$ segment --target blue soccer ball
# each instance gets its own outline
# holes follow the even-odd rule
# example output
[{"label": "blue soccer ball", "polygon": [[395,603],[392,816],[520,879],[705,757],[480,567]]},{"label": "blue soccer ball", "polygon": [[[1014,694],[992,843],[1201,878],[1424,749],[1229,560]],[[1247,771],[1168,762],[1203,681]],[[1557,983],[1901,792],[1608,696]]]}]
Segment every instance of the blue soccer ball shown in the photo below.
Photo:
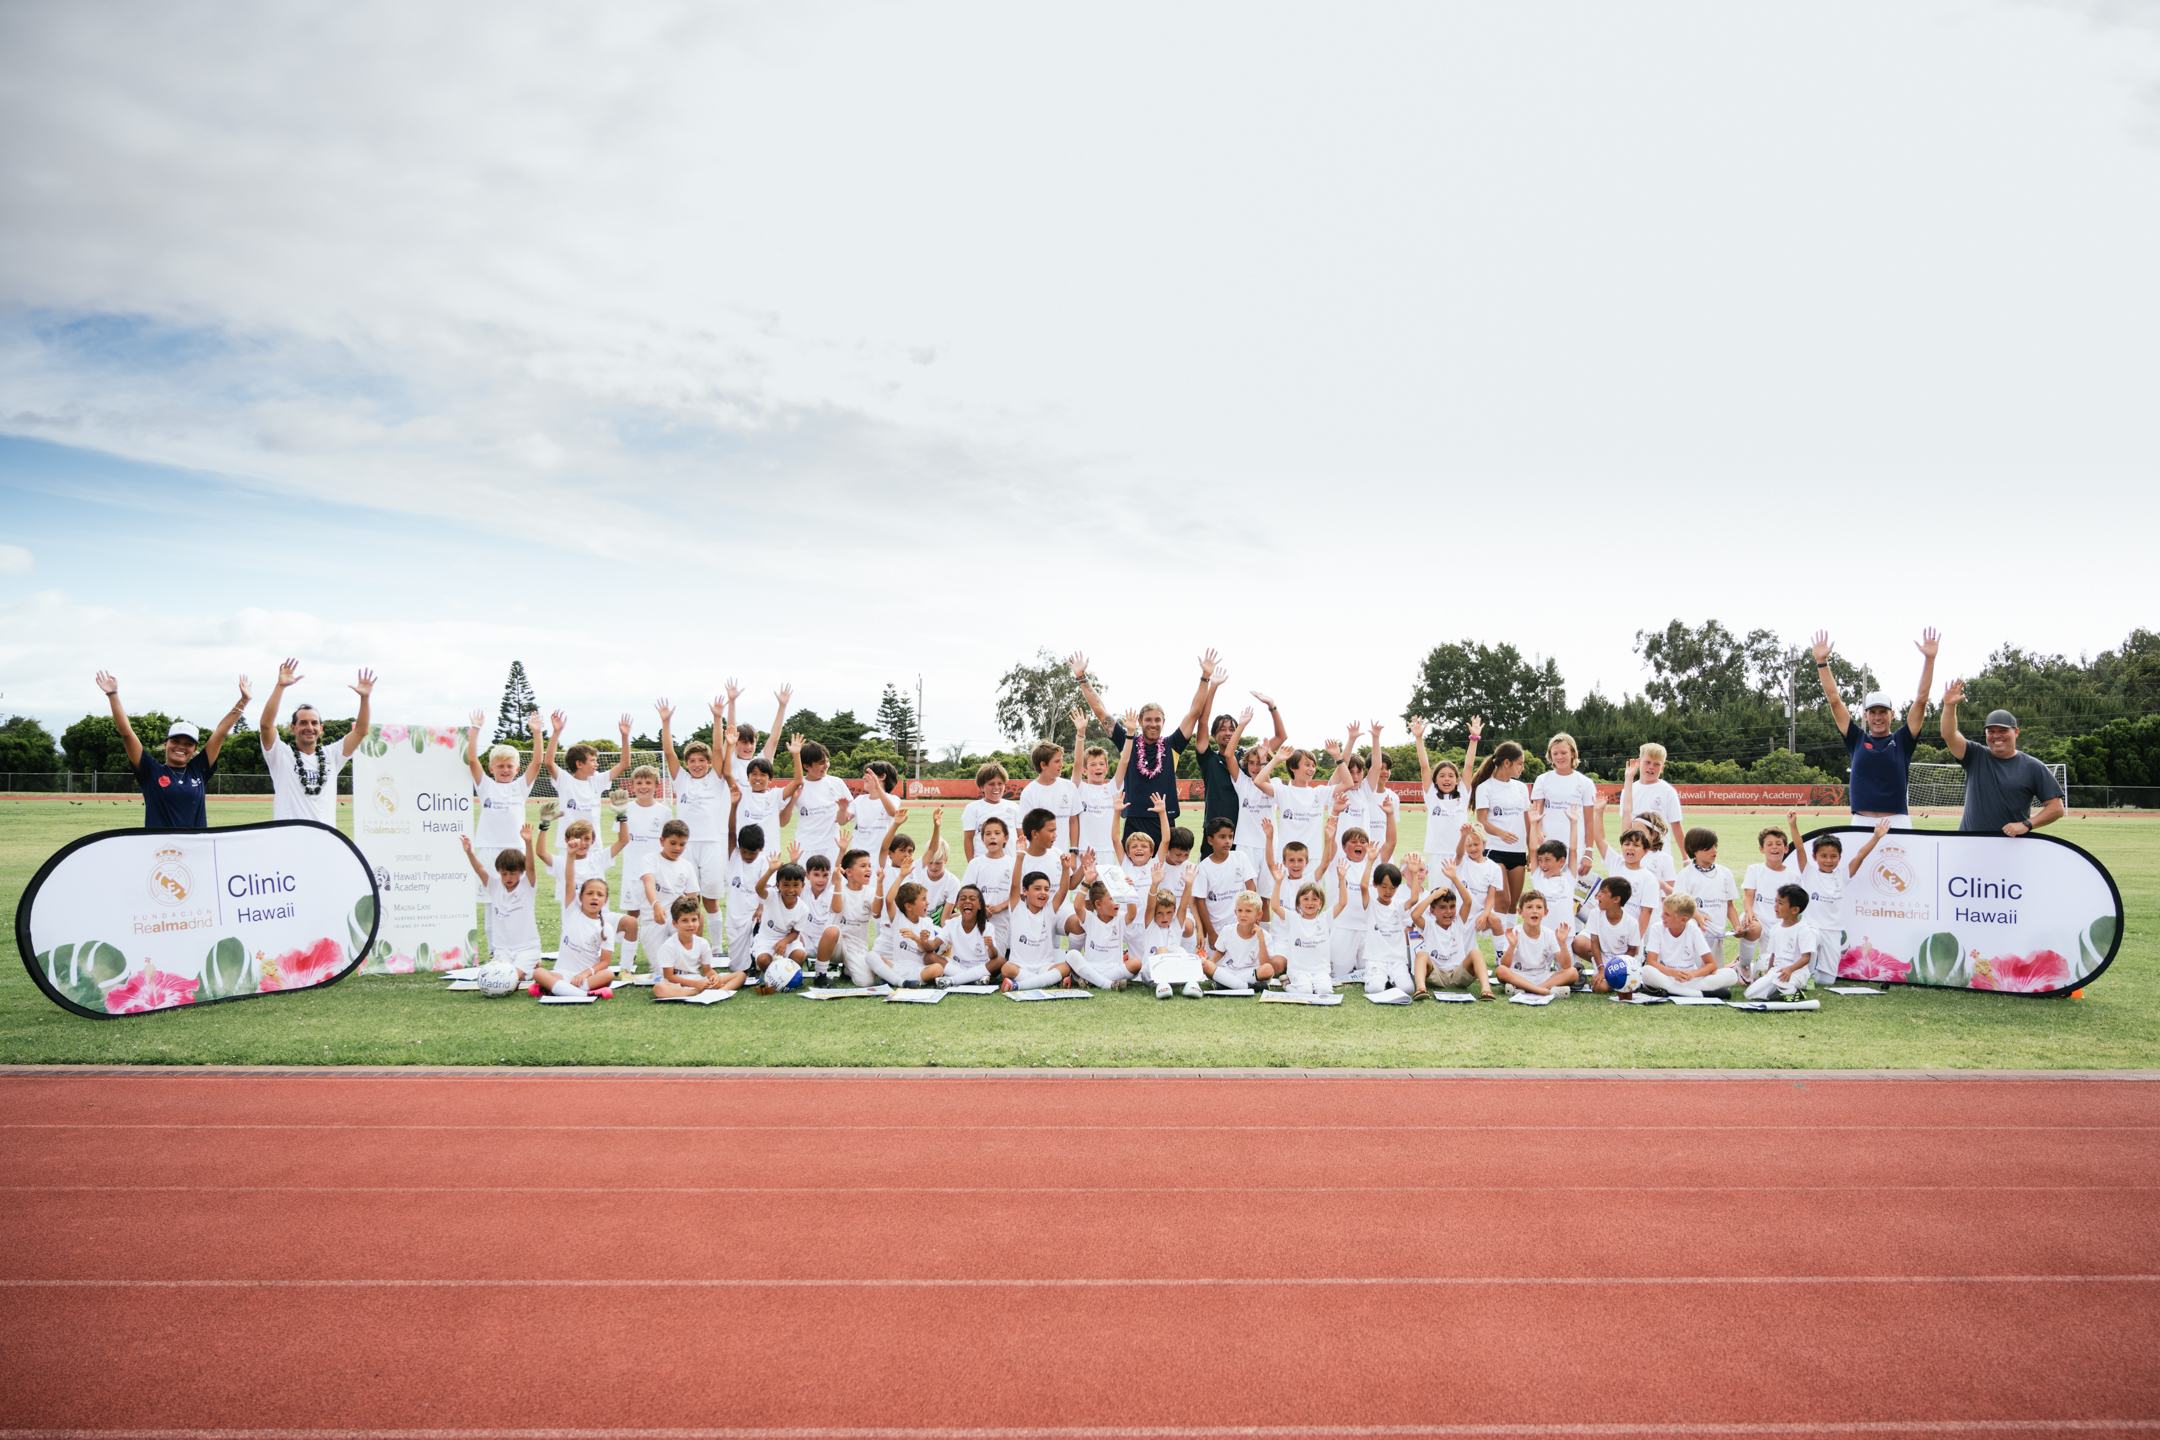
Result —
[{"label": "blue soccer ball", "polygon": [[1629,971],[1625,957],[1615,957],[1605,961],[1604,972],[1607,985],[1614,990],[1624,989],[1629,980]]}]

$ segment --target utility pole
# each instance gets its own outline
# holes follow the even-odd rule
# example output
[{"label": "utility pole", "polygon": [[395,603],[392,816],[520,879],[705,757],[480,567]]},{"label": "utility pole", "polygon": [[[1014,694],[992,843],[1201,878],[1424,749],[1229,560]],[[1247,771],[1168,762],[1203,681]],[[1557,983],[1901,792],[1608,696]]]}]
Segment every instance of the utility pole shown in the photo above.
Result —
[{"label": "utility pole", "polygon": [[1795,653],[1790,659],[1788,666],[1788,691],[1786,699],[1786,706],[1788,718],[1788,750],[1797,752],[1797,703],[1798,657]]},{"label": "utility pole", "polygon": [[918,672],[915,750],[915,779],[919,782],[921,778],[922,754],[926,733],[923,720],[923,684],[921,672]]}]

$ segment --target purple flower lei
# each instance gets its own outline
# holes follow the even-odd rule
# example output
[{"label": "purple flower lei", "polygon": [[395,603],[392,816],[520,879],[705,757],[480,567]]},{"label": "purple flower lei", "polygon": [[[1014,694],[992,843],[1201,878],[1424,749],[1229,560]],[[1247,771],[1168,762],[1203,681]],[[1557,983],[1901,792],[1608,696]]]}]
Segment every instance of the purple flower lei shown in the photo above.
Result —
[{"label": "purple flower lei", "polygon": [[1143,738],[1136,738],[1136,759],[1140,772],[1144,778],[1153,779],[1161,773],[1167,748],[1167,739],[1155,741],[1155,762],[1151,769],[1148,760],[1149,742]]}]

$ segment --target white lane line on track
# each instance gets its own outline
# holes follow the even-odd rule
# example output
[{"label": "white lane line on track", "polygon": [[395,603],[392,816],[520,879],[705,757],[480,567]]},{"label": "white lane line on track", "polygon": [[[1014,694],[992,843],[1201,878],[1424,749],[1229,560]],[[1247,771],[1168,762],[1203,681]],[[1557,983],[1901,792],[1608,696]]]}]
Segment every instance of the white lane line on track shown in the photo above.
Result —
[{"label": "white lane line on track", "polygon": [[1548,1125],[1380,1125],[1334,1124],[1245,1125],[1067,1124],[831,1125],[549,1124],[360,1122],[56,1122],[0,1122],[0,1130],[91,1130],[278,1131],[305,1130],[606,1132],[612,1134],[691,1132],[750,1133],[964,1131],[1017,1132],[1200,1133],[1454,1133],[1585,1132],[1660,1133],[1728,1132],[1985,1133],[2018,1132],[2069,1133],[2141,1133],[2160,1130],[2160,1125],[1959,1125],[1829,1124],[1632,1125],[1622,1124]]},{"label": "white lane line on track", "polygon": [[2160,1274],[2059,1274],[2055,1275],[1932,1275],[1507,1277],[1358,1277],[860,1278],[476,1278],[472,1279],[360,1278],[334,1279],[179,1279],[113,1278],[0,1279],[0,1290],[45,1289],[671,1289],[1137,1289],[1394,1287],[1399,1288],[1497,1287],[1639,1287],[1901,1285],[1905,1286],[2142,1284],[2160,1281]]},{"label": "white lane line on track", "polygon": [[521,1186],[499,1185],[431,1186],[80,1185],[0,1185],[0,1193],[416,1194],[570,1194],[741,1195],[775,1194],[864,1195],[905,1194],[959,1195],[1288,1194],[1440,1194],[1585,1193],[1605,1194],[1906,1193],[2052,1193],[2151,1192],[2160,1186],[2124,1184],[2054,1185],[1855,1185],[1639,1186],[1603,1185],[1451,1186],[1394,1185],[1384,1186],[835,1186]]},{"label": "white lane line on track", "polygon": [[0,1430],[0,1440],[1240,1440],[1350,1440],[1355,1437],[1500,1437],[1896,1435],[1928,1435],[2141,1432],[2160,1430],[2160,1419],[2085,1419],[1945,1420],[1908,1420],[1777,1422],[1445,1423],[1400,1425],[944,1427],[826,1427],[382,1429],[231,1428],[227,1429],[69,1428]]}]

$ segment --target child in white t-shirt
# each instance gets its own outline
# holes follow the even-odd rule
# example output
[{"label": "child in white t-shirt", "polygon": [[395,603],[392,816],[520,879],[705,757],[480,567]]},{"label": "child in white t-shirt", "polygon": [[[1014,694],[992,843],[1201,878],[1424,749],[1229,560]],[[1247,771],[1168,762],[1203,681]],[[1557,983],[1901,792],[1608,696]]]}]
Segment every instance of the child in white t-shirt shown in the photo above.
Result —
[{"label": "child in white t-shirt", "polygon": [[[1227,928],[1217,933],[1211,954],[1202,955],[1203,973],[1217,988],[1263,990],[1276,971],[1260,921],[1263,905],[1257,893],[1247,890],[1236,892],[1233,901],[1233,919]],[[1217,823],[1228,824],[1228,817],[1218,817]]]},{"label": "child in white t-shirt", "polygon": [[1641,933],[1647,933],[1652,924],[1652,916],[1667,893],[1664,883],[1644,862],[1649,852],[1649,834],[1642,826],[1630,825],[1622,831],[1617,848],[1609,848],[1605,857],[1607,875],[1628,879],[1631,890],[1628,904]]},{"label": "child in white t-shirt", "polygon": [[627,837],[622,860],[626,891],[632,889],[632,875],[643,874],[648,858],[659,852],[661,830],[674,816],[671,808],[660,799],[660,773],[650,765],[638,765],[630,773],[631,802],[616,812],[618,834]]},{"label": "child in white t-shirt", "polygon": [[1477,945],[1474,921],[1468,915],[1470,907],[1460,885],[1458,868],[1453,861],[1442,859],[1439,869],[1447,884],[1434,887],[1411,911],[1410,920],[1421,927],[1422,939],[1414,959],[1415,995],[1429,994],[1433,989],[1468,989],[1474,983],[1481,999],[1494,999],[1483,952]]},{"label": "child in white t-shirt", "polygon": [[1412,1000],[1413,990],[1408,911],[1420,892],[1422,876],[1421,861],[1414,853],[1403,870],[1391,864],[1376,865],[1370,851],[1360,878],[1360,896],[1366,912],[1363,963],[1363,988],[1368,998],[1378,1003],[1403,1004]]},{"label": "child in white t-shirt", "polygon": [[1487,856],[1501,867],[1505,878],[1505,893],[1496,899],[1495,914],[1512,915],[1516,911],[1529,864],[1528,830],[1529,788],[1519,778],[1527,760],[1521,746],[1514,741],[1503,741],[1477,770],[1472,789],[1472,803],[1479,827],[1486,836]]},{"label": "child in white t-shirt", "polygon": [[604,877],[594,877],[581,882],[570,907],[563,912],[556,962],[553,968],[536,969],[531,993],[596,994],[604,998],[612,996],[614,942],[618,936],[634,941],[638,928],[637,917],[607,910],[608,886]]},{"label": "child in white t-shirt", "polygon": [[[1843,844],[1835,834],[1817,837],[1813,850],[1815,865],[1805,871],[1800,882],[1809,893],[1809,927],[1818,936],[1812,975],[1817,984],[1829,985],[1837,979],[1843,940],[1843,899],[1846,882],[1856,873],[1869,854],[1889,833],[1895,817],[1879,818],[1873,833],[1848,863],[1843,858]],[[1797,815],[1791,817],[1792,828],[1797,831]]]},{"label": "child in white t-shirt", "polygon": [[1003,821],[1008,845],[1018,835],[1022,811],[1019,806],[1006,798],[1009,778],[1003,767],[993,762],[979,767],[976,778],[980,797],[962,809],[963,855],[970,863],[977,857],[982,823],[993,816]]},{"label": "child in white t-shirt", "polygon": [[1002,967],[1003,960],[987,921],[985,902],[981,889],[972,884],[961,884],[955,895],[952,914],[945,921],[942,932],[947,958],[939,982],[943,986],[987,984]]},{"label": "child in white t-shirt", "polygon": [[920,883],[909,881],[897,884],[889,896],[880,894],[878,947],[870,962],[874,978],[896,988],[909,988],[936,983],[944,975],[943,942],[937,927],[928,921],[927,891]]},{"label": "child in white t-shirt", "polygon": [[610,851],[598,851],[594,843],[595,825],[587,819],[580,818],[569,821],[561,833],[563,851],[551,854],[545,833],[537,835],[535,850],[538,865],[553,876],[557,887],[560,908],[565,911],[574,910],[578,904],[577,897],[584,882],[592,878],[605,879],[614,855],[620,853],[624,841],[620,836]]},{"label": "child in white t-shirt", "polygon": [[1569,864],[1569,852],[1565,844],[1555,838],[1540,842],[1533,856],[1533,873],[1529,876],[1528,887],[1546,896],[1548,907],[1546,923],[1550,926],[1572,926],[1575,907],[1576,880]]},{"label": "child in white t-shirt", "polygon": [[1072,710],[1077,744],[1083,746],[1075,785],[1080,801],[1079,849],[1083,852],[1092,850],[1099,856],[1110,856],[1117,852],[1117,828],[1125,776],[1132,749],[1132,736],[1138,733],[1137,715],[1127,724],[1127,739],[1122,748],[1113,774],[1107,752],[1102,746],[1083,744],[1090,715],[1083,706]]},{"label": "child in white t-shirt", "polygon": [[1704,996],[1726,993],[1744,983],[1737,970],[1720,964],[1697,926],[1694,900],[1683,892],[1664,897],[1661,922],[1653,924],[1643,936],[1644,961],[1640,983],[1650,990],[1674,996]]},{"label": "child in white t-shirt", "polygon": [[[1312,881],[1289,877],[1287,861],[1292,852],[1286,849],[1286,858],[1272,864],[1273,889],[1270,904],[1276,917],[1271,931],[1270,954],[1281,958],[1284,969],[1285,994],[1324,996],[1333,994],[1332,951],[1325,888]],[[1284,910],[1283,895],[1295,883],[1290,909]],[[1295,856],[1302,862],[1304,848],[1297,842]]]},{"label": "child in white t-shirt", "polygon": [[598,767],[600,752],[591,744],[577,742],[562,752],[562,764],[557,764],[554,757],[567,724],[567,712],[557,711],[551,717],[552,733],[547,766],[565,822],[588,821],[596,840],[601,825],[607,781],[623,773],[629,764],[631,721],[627,712],[619,720],[620,741],[617,764],[602,773]]},{"label": "child in white t-shirt", "polygon": [[[1628,907],[1633,888],[1627,878],[1610,877],[1601,882],[1593,896],[1595,912],[1571,942],[1579,971],[1587,971],[1592,992],[1632,994],[1641,982],[1643,933]],[[1617,985],[1613,972],[1619,971]]]},{"label": "child in white t-shirt", "polygon": [[923,854],[920,872],[910,877],[925,885],[930,919],[942,926],[951,916],[951,907],[961,886],[961,878],[949,868],[949,847],[940,834],[941,811],[932,809],[932,829]]},{"label": "child in white t-shirt", "polygon": [[1757,841],[1764,860],[1748,867],[1742,882],[1744,913],[1739,929],[1738,967],[1743,976],[1751,980],[1762,972],[1755,962],[1761,939],[1778,925],[1775,903],[1778,888],[1799,878],[1800,865],[1788,863],[1798,846],[1798,838],[1771,826],[1760,830]]},{"label": "child in white t-shirt", "polygon": [[469,863],[482,882],[486,914],[485,926],[491,960],[509,960],[516,964],[521,976],[529,977],[538,964],[542,949],[536,919],[534,828],[528,824],[521,828],[522,849],[504,849],[496,855],[492,875],[477,857],[472,837],[460,836]]},{"label": "child in white t-shirt", "polygon": [[1555,996],[1567,994],[1580,976],[1561,934],[1546,926],[1547,904],[1543,895],[1533,890],[1522,897],[1519,910],[1520,922],[1507,933],[1507,950],[1496,970],[1497,977],[1505,983],[1511,996],[1524,993]]},{"label": "child in white t-shirt", "polygon": [[[1599,814],[1597,785],[1576,769],[1578,754],[1574,737],[1563,732],[1550,737],[1544,754],[1550,768],[1539,776],[1532,787],[1529,823],[1533,847],[1554,840],[1566,846],[1569,855],[1579,857],[1580,872],[1587,874],[1594,841],[1592,819]],[[1570,911],[1553,910],[1553,917]]]},{"label": "child in white t-shirt", "polygon": [[1012,858],[1005,853],[1009,833],[1005,819],[1000,815],[987,815],[976,833],[983,850],[970,860],[962,876],[962,886],[975,886],[983,896],[985,908],[996,944],[1001,953],[1009,949],[1009,912],[1014,899]]},{"label": "child in white t-shirt", "polygon": [[1068,943],[1065,959],[1075,978],[1091,989],[1123,990],[1139,969],[1139,958],[1128,954],[1125,940],[1126,926],[1139,915],[1139,901],[1121,906],[1100,878],[1090,855],[1073,894],[1072,912],[1063,920],[1063,930],[1079,944]]},{"label": "child in white t-shirt", "polygon": [[766,847],[765,832],[761,826],[752,824],[737,828],[734,833],[735,847],[730,860],[724,921],[725,950],[732,969],[740,971],[749,969],[761,900],[755,888],[769,867],[759,859]]},{"label": "child in white t-shirt", "polygon": [[644,901],[640,917],[641,928],[646,937],[645,954],[656,975],[660,970],[658,951],[672,932],[673,901],[685,895],[699,897],[699,883],[695,865],[687,859],[688,825],[679,819],[669,819],[662,828],[658,852],[638,865],[636,877],[626,883],[625,890],[641,891]]},{"label": "child in white t-shirt", "polygon": [[1271,825],[1267,838],[1270,852],[1279,856],[1271,865],[1271,874],[1280,881],[1280,898],[1270,895],[1268,913],[1272,920],[1284,919],[1296,913],[1295,897],[1305,883],[1320,884],[1324,898],[1327,890],[1321,879],[1333,858],[1335,817],[1328,816],[1324,833],[1322,853],[1316,863],[1303,841],[1292,840],[1275,850]]},{"label": "child in white t-shirt", "polygon": [[1271,844],[1276,808],[1276,784],[1267,777],[1271,766],[1267,742],[1262,742],[1245,751],[1237,760],[1233,776],[1233,788],[1239,807],[1234,838],[1234,853],[1244,856],[1254,871],[1256,881],[1267,873],[1267,867],[1274,854]]},{"label": "child in white t-shirt", "polygon": [[752,944],[752,962],[761,974],[760,994],[801,988],[805,961],[822,930],[803,894],[807,873],[795,860],[799,849],[791,843],[785,864],[777,853],[771,856],[754,889],[760,901],[758,928]]},{"label": "child in white t-shirt", "polygon": [[[1412,717],[1408,727],[1417,745],[1426,810],[1426,823],[1423,852],[1430,866],[1438,867],[1443,861],[1461,861],[1465,853],[1465,836],[1475,818],[1469,807],[1469,794],[1461,779],[1463,769],[1475,770],[1475,754],[1481,735],[1481,718],[1473,716],[1470,721],[1466,754],[1461,768],[1446,759],[1434,764],[1424,745],[1429,723],[1422,717]],[[1475,915],[1465,917],[1474,923]]]},{"label": "child in white t-shirt", "polygon": [[709,943],[702,933],[705,916],[701,897],[691,892],[676,897],[670,907],[670,927],[662,944],[657,948],[655,999],[685,998],[710,990],[732,990],[740,987],[746,978],[742,972],[717,973]]},{"label": "child in white t-shirt", "polygon": [[850,986],[861,988],[873,985],[869,930],[873,915],[883,907],[883,887],[872,890],[873,861],[865,851],[852,847],[841,856],[835,881],[828,888],[829,898],[817,917],[826,922],[815,951],[818,975],[828,974],[837,953]]},{"label": "child in white t-shirt", "polygon": [[852,830],[843,842],[843,848],[858,848],[873,856],[882,855],[887,837],[897,835],[904,820],[903,808],[896,797],[902,793],[902,781],[898,771],[890,762],[879,760],[871,762],[863,768],[861,796],[851,803]]},{"label": "child in white t-shirt", "polygon": [[1776,925],[1761,942],[1763,961],[1759,977],[1745,989],[1748,1000],[1797,1000],[1811,982],[1816,948],[1815,932],[1801,919],[1810,905],[1806,889],[1797,883],[1786,883],[1778,888],[1773,902]]},{"label": "child in white t-shirt", "polygon": [[1036,810],[1047,810],[1057,821],[1053,848],[1078,849],[1081,803],[1079,791],[1072,781],[1062,777],[1065,750],[1054,742],[1046,741],[1035,746],[1029,757],[1037,770],[1037,778],[1023,788],[1016,802],[1023,817]]},{"label": "child in white t-shirt", "polygon": [[1496,955],[1513,916],[1500,913],[1498,907],[1505,894],[1505,871],[1498,863],[1486,858],[1484,832],[1474,824],[1463,831],[1464,858],[1455,863],[1455,873],[1463,900],[1463,916],[1477,933],[1493,935]]},{"label": "child in white t-shirt", "polygon": [[[660,719],[663,757],[674,789],[676,817],[688,826],[689,834],[684,856],[698,873],[698,892],[708,913],[717,913],[727,886],[727,831],[732,811],[732,776],[714,766],[711,747],[703,741],[690,741],[677,756],[671,730],[674,707],[664,698],[655,703]],[[717,701],[713,708],[717,717],[723,710]]]},{"label": "child in white t-shirt", "polygon": [[1663,820],[1669,834],[1684,834],[1685,826],[1681,803],[1676,789],[1661,777],[1667,761],[1666,747],[1653,742],[1642,745],[1638,758],[1627,762],[1620,799],[1623,828],[1634,818],[1655,814]]},{"label": "child in white t-shirt", "polygon": [[1059,958],[1054,939],[1059,912],[1073,882],[1072,864],[1061,862],[1055,890],[1049,872],[1039,869],[1027,871],[1024,885],[1017,860],[1011,873],[1019,899],[1010,909],[1008,957],[1002,969],[1001,985],[1004,990],[1045,988],[1071,984],[1071,968]]},{"label": "child in white t-shirt", "polygon": [[1236,825],[1228,816],[1219,816],[1207,822],[1205,834],[1209,853],[1200,861],[1195,892],[1202,905],[1199,914],[1203,924],[1203,935],[1216,944],[1235,923],[1237,897],[1242,893],[1257,893],[1256,878],[1248,855],[1232,849]]},{"label": "child in white t-shirt", "polygon": [[823,857],[829,862],[839,854],[838,829],[850,820],[850,793],[845,781],[829,774],[830,756],[823,745],[795,734],[788,737],[787,747],[794,762],[794,774],[782,789],[783,798],[782,825],[792,818],[797,825],[795,842],[806,860]]},{"label": "child in white t-shirt", "polygon": [[1731,872],[1718,862],[1719,836],[1707,827],[1692,827],[1684,835],[1687,864],[1676,874],[1674,892],[1690,894],[1696,904],[1696,918],[1706,941],[1722,965],[1725,934],[1740,928],[1740,892]]},{"label": "child in white t-shirt", "polygon": [[466,758],[477,793],[474,844],[482,855],[518,848],[520,830],[525,822],[527,801],[544,759],[544,723],[537,711],[528,718],[533,739],[532,758],[522,775],[518,771],[519,750],[507,744],[497,744],[488,751],[484,770],[478,753],[478,734],[484,715],[476,710],[471,715]]}]

